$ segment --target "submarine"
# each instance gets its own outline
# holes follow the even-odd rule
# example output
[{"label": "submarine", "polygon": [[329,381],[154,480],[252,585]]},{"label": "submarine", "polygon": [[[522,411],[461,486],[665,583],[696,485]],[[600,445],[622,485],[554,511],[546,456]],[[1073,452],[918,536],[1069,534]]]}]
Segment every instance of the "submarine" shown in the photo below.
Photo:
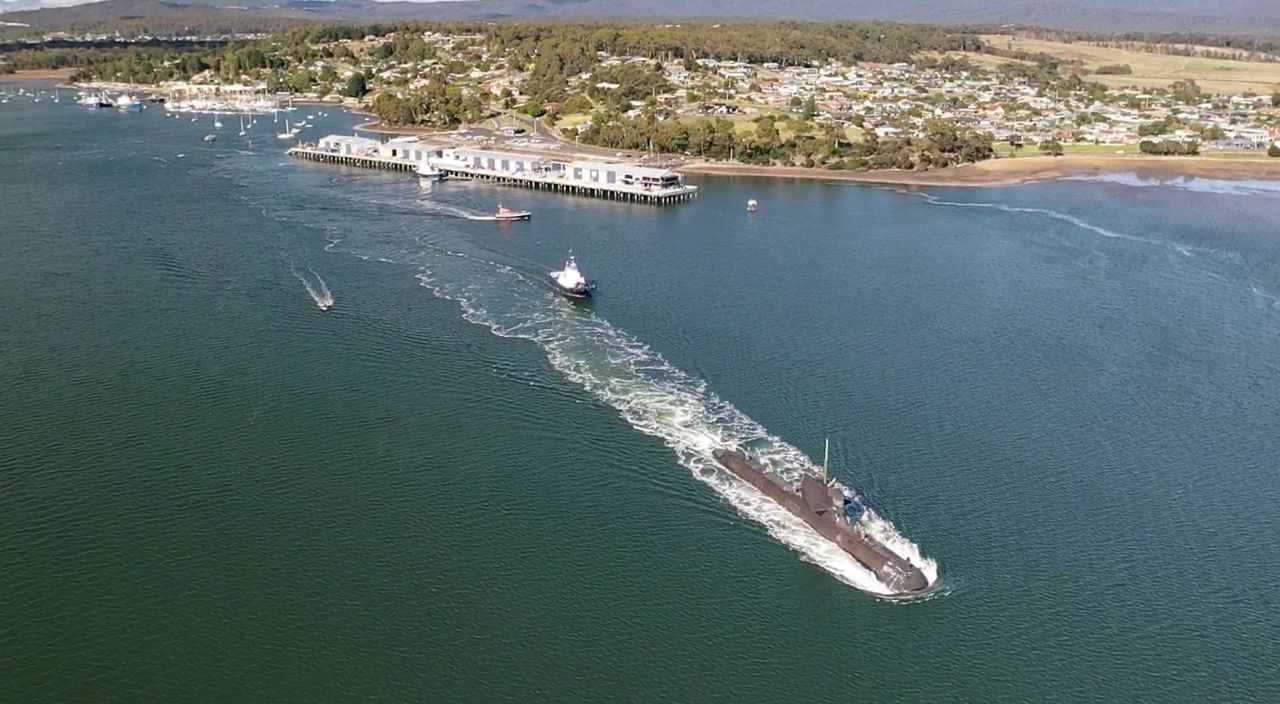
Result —
[{"label": "submarine", "polygon": [[931,585],[922,570],[867,533],[860,522],[864,508],[858,501],[847,496],[843,487],[834,480],[823,481],[809,473],[803,473],[798,493],[789,482],[739,449],[715,449],[712,454],[716,461],[806,523],[822,536],[842,549],[875,575],[878,580],[896,596],[918,595],[928,591]]}]

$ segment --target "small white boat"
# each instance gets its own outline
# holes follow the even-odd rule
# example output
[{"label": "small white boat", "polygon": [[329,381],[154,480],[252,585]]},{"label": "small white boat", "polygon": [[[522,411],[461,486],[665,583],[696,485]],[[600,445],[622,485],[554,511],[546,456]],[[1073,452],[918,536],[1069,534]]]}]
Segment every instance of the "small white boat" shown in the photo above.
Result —
[{"label": "small white boat", "polygon": [[444,174],[430,165],[428,162],[424,161],[417,167],[416,172],[419,177],[426,181],[437,182],[443,180]]},{"label": "small white boat", "polygon": [[747,201],[746,208],[747,212],[756,212],[758,209],[758,202],[754,199],[750,199]]},{"label": "small white boat", "polygon": [[115,103],[118,110],[128,112],[140,112],[142,107],[141,103],[135,99],[131,94],[122,94]]},{"label": "small white boat", "polygon": [[93,109],[108,107],[112,107],[112,104],[104,96],[100,95],[87,95],[83,96],[77,100],[77,104],[81,106]]},{"label": "small white boat", "polygon": [[207,143],[215,142],[216,138],[216,134],[208,134],[203,137],[203,141]]},{"label": "small white boat", "polygon": [[595,282],[587,280],[579,270],[571,250],[562,270],[550,272],[549,277],[551,285],[561,294],[568,297],[581,299],[590,297],[596,286]]}]

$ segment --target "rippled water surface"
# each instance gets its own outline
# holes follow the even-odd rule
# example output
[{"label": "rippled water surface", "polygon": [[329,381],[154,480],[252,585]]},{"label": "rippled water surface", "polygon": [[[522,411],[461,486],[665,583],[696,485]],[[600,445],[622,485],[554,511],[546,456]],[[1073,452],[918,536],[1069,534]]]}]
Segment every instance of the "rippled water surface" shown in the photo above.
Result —
[{"label": "rippled water surface", "polygon": [[[1280,190],[1265,184],[1104,177],[1002,189],[904,191],[878,187],[703,178],[697,202],[664,209],[455,182],[423,187],[409,176],[289,161],[268,117],[245,139],[202,122],[15,100],[0,109],[0,701],[792,701],[834,698],[879,701],[1277,701],[1280,688]],[[745,444],[777,467],[811,468],[830,437],[833,470],[873,507],[875,530],[941,582],[928,600],[888,601],[860,568],[713,466],[712,448]],[[585,306],[555,298],[543,281],[571,247],[601,293]],[[500,201],[535,213],[525,224],[478,221]],[[350,129],[352,118],[331,114],[303,137]]]}]

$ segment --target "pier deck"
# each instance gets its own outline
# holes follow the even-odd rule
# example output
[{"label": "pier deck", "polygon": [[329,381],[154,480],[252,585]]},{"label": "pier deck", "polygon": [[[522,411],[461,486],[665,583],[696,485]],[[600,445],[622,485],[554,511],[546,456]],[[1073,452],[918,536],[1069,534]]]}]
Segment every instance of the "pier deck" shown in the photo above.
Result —
[{"label": "pier deck", "polygon": [[[697,187],[683,184],[667,187],[654,187],[635,184],[582,182],[571,179],[566,171],[516,172],[445,162],[432,161],[430,165],[447,177],[485,180],[508,185],[555,191],[577,195],[658,205],[666,205],[686,201],[697,196]],[[421,162],[410,159],[372,154],[352,154],[340,153],[305,144],[300,144],[287,150],[287,155],[313,161],[359,167],[414,172]]]}]

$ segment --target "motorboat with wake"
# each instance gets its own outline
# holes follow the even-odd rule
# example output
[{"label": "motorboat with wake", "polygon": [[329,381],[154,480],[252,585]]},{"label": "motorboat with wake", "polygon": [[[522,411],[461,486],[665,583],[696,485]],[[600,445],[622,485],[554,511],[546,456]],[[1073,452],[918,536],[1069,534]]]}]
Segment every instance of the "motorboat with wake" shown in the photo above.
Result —
[{"label": "motorboat with wake", "polygon": [[815,531],[851,556],[860,564],[875,575],[876,579],[896,596],[918,595],[928,591],[932,586],[920,568],[895,552],[867,531],[863,524],[865,508],[852,492],[833,478],[827,479],[827,460],[825,455],[821,479],[810,472],[802,472],[798,487],[740,449],[716,449],[711,453],[718,463],[802,520]]},{"label": "motorboat with wake", "polygon": [[587,280],[581,273],[571,251],[561,271],[550,272],[549,277],[551,285],[560,293],[566,297],[582,299],[590,297],[597,286],[594,281]]},{"label": "motorboat with wake", "polygon": [[529,220],[531,217],[531,212],[525,211],[519,211],[511,209],[500,204],[494,215],[494,219],[501,221]]}]

